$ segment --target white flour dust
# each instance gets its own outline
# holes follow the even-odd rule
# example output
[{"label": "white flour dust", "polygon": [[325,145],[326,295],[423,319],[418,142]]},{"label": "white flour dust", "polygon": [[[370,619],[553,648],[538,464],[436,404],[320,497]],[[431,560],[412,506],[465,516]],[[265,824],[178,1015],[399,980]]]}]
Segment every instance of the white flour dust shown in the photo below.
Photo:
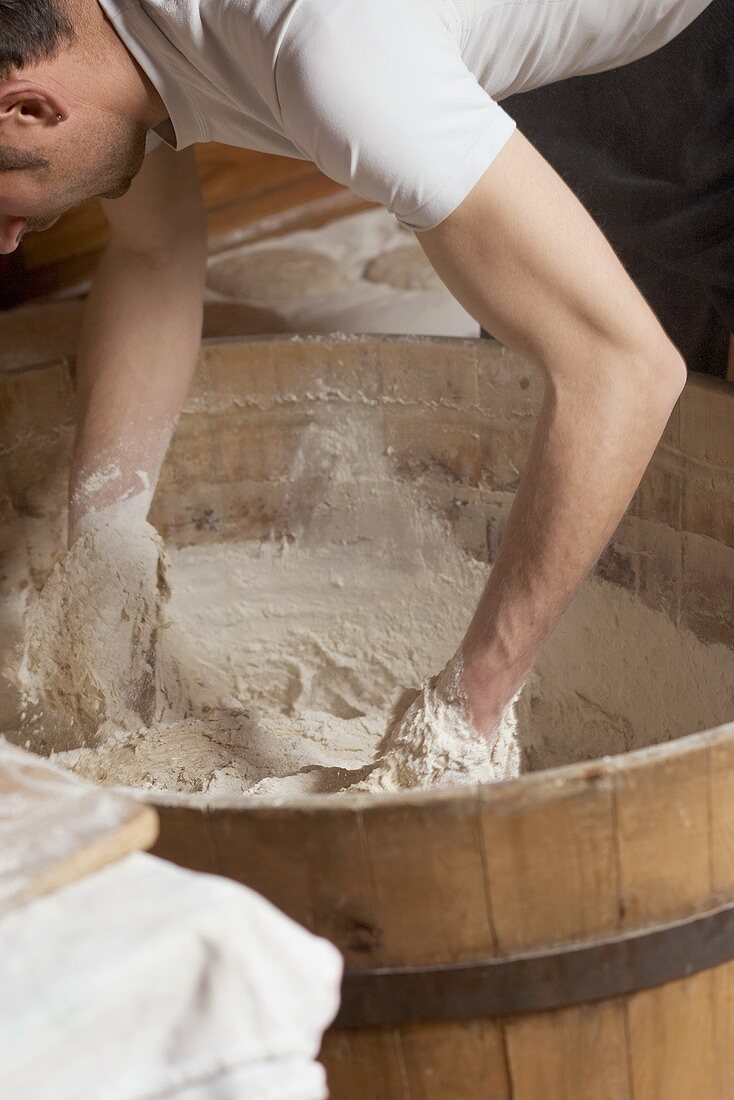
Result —
[{"label": "white flour dust", "polygon": [[366,791],[393,790],[447,783],[490,782],[515,776],[520,773],[521,759],[516,697],[506,708],[497,733],[490,746],[474,732],[468,718],[468,705],[461,681],[462,663],[455,656],[440,673],[423,681],[419,688],[405,691],[396,703],[385,734],[378,744],[375,762],[351,789]]},{"label": "white flour dust", "polygon": [[[207,799],[245,795],[286,796],[354,789],[374,791],[440,783],[486,780],[666,740],[726,721],[734,711],[734,652],[706,645],[616,587],[600,582],[587,583],[552,636],[518,700],[509,708],[494,751],[467,729],[457,684],[435,678],[456,650],[486,577],[486,566],[460,551],[444,522],[392,472],[377,424],[352,420],[307,428],[289,481],[288,515],[294,538],[198,545],[164,552],[158,536],[146,523],[108,524],[83,536],[55,570],[28,612],[23,660],[17,675],[27,702],[21,739],[82,775],[104,784],[198,793]],[[407,688],[416,696],[399,726],[389,729],[391,709]]]},{"label": "white flour dust", "polygon": [[155,717],[156,671],[155,651],[168,589],[160,566],[162,543],[153,528],[143,522],[131,527],[108,524],[82,536],[53,570],[27,618],[23,658],[16,676],[32,718],[47,749],[87,744],[98,739],[100,724],[107,722],[128,731]]}]

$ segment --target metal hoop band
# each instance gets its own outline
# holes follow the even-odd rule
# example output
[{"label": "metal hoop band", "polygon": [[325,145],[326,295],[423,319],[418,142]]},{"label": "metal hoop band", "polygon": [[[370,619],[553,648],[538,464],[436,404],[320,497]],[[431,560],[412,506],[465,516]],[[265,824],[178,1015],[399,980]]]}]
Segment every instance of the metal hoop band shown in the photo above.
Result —
[{"label": "metal hoop band", "polygon": [[544,1011],[606,999],[655,987],[734,960],[734,902],[671,924],[635,931],[615,938],[538,953],[453,964],[346,971],[343,983],[341,1008],[334,1027],[343,1028],[466,1019]]}]

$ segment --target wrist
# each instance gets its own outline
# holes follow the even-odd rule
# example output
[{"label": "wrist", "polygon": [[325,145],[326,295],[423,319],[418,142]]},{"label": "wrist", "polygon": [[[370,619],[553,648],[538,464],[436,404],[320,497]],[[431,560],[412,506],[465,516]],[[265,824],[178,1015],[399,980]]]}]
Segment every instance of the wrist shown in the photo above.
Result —
[{"label": "wrist", "polygon": [[497,727],[505,711],[522,687],[535,660],[526,657],[521,661],[509,662],[506,654],[498,654],[488,648],[477,651],[460,650],[462,669],[462,683],[472,723],[478,732],[490,733]]},{"label": "wrist", "polygon": [[101,422],[92,423],[89,416],[82,418],[78,427],[69,481],[69,544],[82,534],[111,522],[146,522],[162,463],[173,429],[173,422],[156,415],[143,425],[140,417],[126,421],[117,418],[113,429]]},{"label": "wrist", "polygon": [[85,511],[77,512],[70,510],[69,521],[69,544],[71,545],[79,538],[102,527],[112,524],[119,526],[136,527],[146,523],[152,500],[152,491],[145,490],[118,500],[99,508],[91,508]]},{"label": "wrist", "polygon": [[111,523],[130,525],[138,525],[145,522],[151,505],[154,488],[148,475],[143,469],[125,477],[117,463],[109,462],[90,471],[89,467],[73,466],[70,478],[68,522],[68,542],[70,546],[81,536]]}]

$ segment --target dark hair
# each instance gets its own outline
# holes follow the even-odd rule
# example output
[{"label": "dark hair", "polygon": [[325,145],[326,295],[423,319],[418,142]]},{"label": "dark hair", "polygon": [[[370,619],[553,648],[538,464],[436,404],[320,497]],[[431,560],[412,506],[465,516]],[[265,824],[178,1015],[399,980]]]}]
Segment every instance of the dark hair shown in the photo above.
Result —
[{"label": "dark hair", "polygon": [[54,56],[63,43],[73,38],[73,28],[58,0],[0,0],[0,78],[7,77],[12,70],[21,69],[32,63]]}]

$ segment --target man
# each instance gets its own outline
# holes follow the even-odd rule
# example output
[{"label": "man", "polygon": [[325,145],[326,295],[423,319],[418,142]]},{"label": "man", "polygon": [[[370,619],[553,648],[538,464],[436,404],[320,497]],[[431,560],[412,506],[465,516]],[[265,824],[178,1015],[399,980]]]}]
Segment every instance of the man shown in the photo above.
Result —
[{"label": "man", "polygon": [[645,469],[686,378],[684,361],[589,213],[496,101],[567,77],[617,68],[662,48],[704,14],[710,0],[558,0],[528,4],[499,0],[37,0],[0,0],[0,250],[11,251],[26,231],[43,228],[75,203],[100,193],[110,222],[110,243],[93,283],[78,364],[80,415],[70,488],[71,541],[108,506],[147,509],[170,433],[191,377],[200,331],[206,235],[190,145],[208,139],[312,160],[330,177],[383,204],[413,231],[446,286],[485,329],[541,367],[546,385],[544,404],[496,564],[458,653],[462,696],[473,731],[489,738],[552,628],[613,532]]}]

